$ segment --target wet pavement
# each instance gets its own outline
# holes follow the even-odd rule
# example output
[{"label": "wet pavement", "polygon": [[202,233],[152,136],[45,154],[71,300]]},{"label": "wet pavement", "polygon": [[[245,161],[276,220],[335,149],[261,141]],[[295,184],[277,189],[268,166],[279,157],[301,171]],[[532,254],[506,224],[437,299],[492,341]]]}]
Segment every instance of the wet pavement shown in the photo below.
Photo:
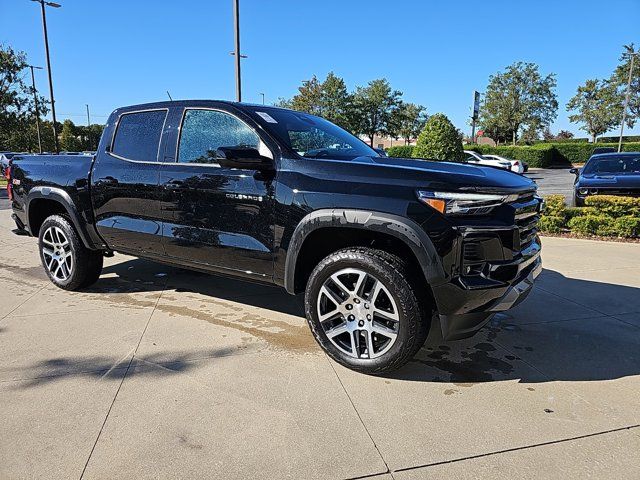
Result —
[{"label": "wet pavement", "polygon": [[34,239],[13,234],[7,210],[0,215],[0,478],[279,478],[375,479],[460,478],[640,478],[640,245],[551,238],[544,238],[544,270],[531,296],[513,311],[498,315],[472,339],[422,349],[406,367],[387,377],[370,377],[347,370],[328,359],[314,343],[303,316],[301,300],[281,290],[178,269],[122,255],[107,260],[100,282],[82,292],[66,292],[51,286],[40,266]]}]

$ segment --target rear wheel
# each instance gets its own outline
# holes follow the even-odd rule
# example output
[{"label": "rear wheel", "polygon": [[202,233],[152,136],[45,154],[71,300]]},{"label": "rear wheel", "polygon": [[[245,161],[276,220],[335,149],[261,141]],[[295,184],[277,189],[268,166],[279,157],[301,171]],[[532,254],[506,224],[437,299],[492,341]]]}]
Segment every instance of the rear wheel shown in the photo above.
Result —
[{"label": "rear wheel", "polygon": [[313,333],[320,346],[336,361],[354,370],[371,374],[383,374],[399,368],[411,359],[424,343],[428,332],[431,309],[421,303],[406,263],[398,257],[379,250],[367,248],[351,248],[338,251],[328,256],[318,264],[310,276],[305,295],[306,316]]},{"label": "rear wheel", "polygon": [[56,286],[68,290],[76,290],[90,285],[96,282],[100,275],[103,264],[103,252],[90,250],[85,247],[68,219],[59,215],[54,215],[47,218],[43,223],[39,232],[39,246],[41,261],[49,278]]}]

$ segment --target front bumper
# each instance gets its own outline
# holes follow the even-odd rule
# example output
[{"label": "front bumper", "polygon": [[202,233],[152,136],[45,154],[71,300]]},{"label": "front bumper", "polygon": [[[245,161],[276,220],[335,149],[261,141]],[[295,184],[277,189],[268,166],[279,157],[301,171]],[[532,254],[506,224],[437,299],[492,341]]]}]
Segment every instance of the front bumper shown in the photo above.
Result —
[{"label": "front bumper", "polygon": [[[472,305],[479,305],[474,308],[463,308],[452,314],[437,314],[438,321],[433,325],[430,333],[428,343],[435,344],[444,341],[458,340],[471,337],[487,323],[495,313],[506,311],[514,307],[526,299],[532,289],[535,280],[542,270],[542,263],[539,255],[523,269],[514,283],[504,288],[493,288],[485,290],[466,291],[457,293]],[[456,294],[449,286],[445,286],[448,295]],[[434,290],[435,295],[443,295],[442,288]]]}]

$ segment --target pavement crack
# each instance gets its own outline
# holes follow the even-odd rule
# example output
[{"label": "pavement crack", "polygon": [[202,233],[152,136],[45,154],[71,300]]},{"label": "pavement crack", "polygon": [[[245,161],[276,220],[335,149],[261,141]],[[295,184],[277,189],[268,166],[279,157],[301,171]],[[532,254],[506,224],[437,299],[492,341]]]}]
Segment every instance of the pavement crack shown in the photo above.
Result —
[{"label": "pavement crack", "polygon": [[329,358],[324,354],[339,383],[352,406],[362,426],[373,444],[375,449],[386,468],[386,471],[362,476],[348,478],[347,480],[356,480],[371,477],[376,475],[389,474],[393,480],[395,478],[374,439],[363,420],[348,392]]},{"label": "pavement crack", "polygon": [[133,355],[131,357],[112,400],[90,452],[82,471],[79,479],[82,480],[105,426],[109,416],[116,401],[118,395],[136,357],[137,352],[159,302],[167,286],[169,276],[167,275],[164,285],[160,292],[138,341],[133,351]]},{"label": "pavement crack", "polygon": [[525,450],[538,447],[560,444],[587,438],[640,428],[640,424],[628,426],[573,437],[528,445],[506,449],[475,455],[421,465],[402,468],[394,470],[394,472],[402,472],[420,469],[430,467],[454,463],[481,458],[487,457],[500,454]]}]

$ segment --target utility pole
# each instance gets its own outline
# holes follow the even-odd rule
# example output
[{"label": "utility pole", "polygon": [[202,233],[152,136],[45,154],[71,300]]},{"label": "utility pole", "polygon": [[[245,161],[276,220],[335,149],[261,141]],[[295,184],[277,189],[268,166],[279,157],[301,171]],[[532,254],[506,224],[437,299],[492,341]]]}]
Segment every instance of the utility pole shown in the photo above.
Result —
[{"label": "utility pole", "polygon": [[42,67],[30,65],[27,66],[31,69],[32,85],[35,112],[37,133],[38,145],[39,153],[41,154],[43,153],[42,148],[40,128],[40,123],[38,103],[37,92],[35,82],[34,69],[42,70]]},{"label": "utility pole", "polygon": [[89,127],[91,124],[90,119],[89,106],[88,104],[84,104],[86,105],[87,121],[87,126]]},{"label": "utility pole", "polygon": [[478,91],[474,91],[474,101],[472,119],[472,125],[471,142],[476,143],[475,135],[476,123],[478,119],[479,111],[480,98],[480,94]]},{"label": "utility pole", "polygon": [[233,0],[233,9],[235,29],[235,49],[234,53],[235,57],[235,64],[236,86],[236,102],[242,102],[241,87],[241,64],[240,41],[239,11],[239,0]]},{"label": "utility pole", "polygon": [[260,93],[260,94],[262,97],[262,104],[265,105],[265,93]]},{"label": "utility pole", "polygon": [[630,90],[634,65],[634,59],[636,55],[640,54],[640,52],[631,52],[627,54],[631,57],[630,64],[630,68],[624,103],[620,133],[617,153],[621,152],[623,132],[626,119],[626,114],[630,97]]},{"label": "utility pole", "polygon": [[42,19],[45,47],[48,75],[50,95],[53,126],[55,153],[59,153],[59,146],[57,132],[55,109],[55,102],[54,97],[49,49],[47,28],[45,6],[49,6],[55,8],[60,8],[62,5],[56,3],[43,0],[30,0],[41,4],[41,9]]}]

